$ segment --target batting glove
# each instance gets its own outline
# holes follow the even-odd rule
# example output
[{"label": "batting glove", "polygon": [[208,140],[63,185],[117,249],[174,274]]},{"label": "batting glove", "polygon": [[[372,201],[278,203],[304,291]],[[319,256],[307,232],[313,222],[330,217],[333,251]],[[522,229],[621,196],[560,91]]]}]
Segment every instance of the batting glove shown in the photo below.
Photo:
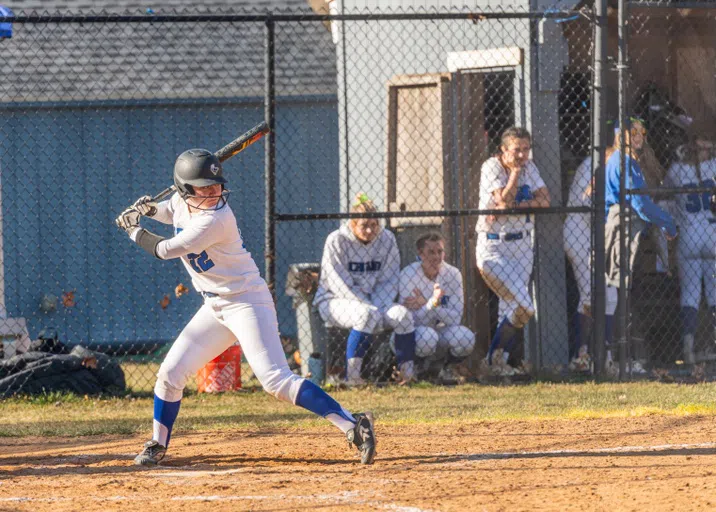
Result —
[{"label": "batting glove", "polygon": [[119,228],[124,230],[131,236],[132,232],[136,230],[139,226],[140,214],[132,207],[126,209],[119,215],[115,221],[116,224]]},{"label": "batting glove", "polygon": [[135,210],[141,215],[149,217],[153,217],[157,212],[157,203],[153,200],[151,196],[147,195],[136,200],[132,207]]}]

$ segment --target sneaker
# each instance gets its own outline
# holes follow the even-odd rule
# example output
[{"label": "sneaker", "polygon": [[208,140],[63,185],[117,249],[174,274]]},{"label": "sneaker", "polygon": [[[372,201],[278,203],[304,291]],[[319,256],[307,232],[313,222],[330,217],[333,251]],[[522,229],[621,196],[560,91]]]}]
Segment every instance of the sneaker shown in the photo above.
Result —
[{"label": "sneaker", "polygon": [[391,375],[391,379],[396,382],[400,386],[404,386],[413,384],[418,381],[414,373],[406,373],[394,367]]},{"label": "sneaker", "polygon": [[605,369],[608,376],[612,378],[617,378],[619,374],[619,366],[611,359],[607,359],[605,366]]},{"label": "sneaker", "polygon": [[586,372],[591,371],[592,363],[591,357],[587,351],[587,346],[581,346],[578,355],[569,363],[569,367],[570,371],[577,372]]},{"label": "sneaker", "polygon": [[490,367],[490,371],[491,375],[501,377],[508,377],[516,375],[518,373],[516,369],[506,363],[500,364],[494,364]]},{"label": "sneaker", "polygon": [[166,453],[166,448],[154,440],[146,442],[142,451],[134,460],[136,465],[151,466],[156,466],[164,457]]},{"label": "sneaker", "polygon": [[641,363],[637,360],[633,360],[631,366],[632,375],[633,374],[635,374],[644,375],[648,373]]},{"label": "sneaker", "polygon": [[346,436],[350,446],[351,443],[358,448],[361,454],[361,464],[372,464],[376,454],[376,441],[374,431],[374,424],[372,412],[367,412],[353,415],[357,423],[353,430],[347,431]]},{"label": "sneaker", "polygon": [[445,366],[440,372],[438,376],[438,381],[443,385],[457,385],[460,379],[458,375],[452,366]]}]

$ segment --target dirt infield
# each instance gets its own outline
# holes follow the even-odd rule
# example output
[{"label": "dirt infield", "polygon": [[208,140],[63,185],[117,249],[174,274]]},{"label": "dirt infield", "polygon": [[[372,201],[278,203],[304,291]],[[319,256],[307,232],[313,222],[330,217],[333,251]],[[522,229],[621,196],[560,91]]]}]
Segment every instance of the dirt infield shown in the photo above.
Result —
[{"label": "dirt infield", "polygon": [[0,510],[72,511],[157,509],[162,510],[384,510],[414,512],[433,510],[609,510],[713,510],[716,506],[716,418],[659,416],[615,419],[502,422],[424,427],[378,426],[379,452],[375,466],[361,467],[339,434],[329,427],[307,431],[236,431],[177,435],[163,467],[155,469],[136,468],[131,460],[144,439],[112,437],[4,439],[0,451]]}]

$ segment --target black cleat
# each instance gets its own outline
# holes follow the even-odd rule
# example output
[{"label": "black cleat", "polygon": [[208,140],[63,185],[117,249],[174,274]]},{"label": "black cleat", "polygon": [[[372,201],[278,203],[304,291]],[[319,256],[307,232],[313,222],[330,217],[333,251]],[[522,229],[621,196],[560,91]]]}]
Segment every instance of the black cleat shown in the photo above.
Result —
[{"label": "black cleat", "polygon": [[361,454],[361,464],[373,464],[376,453],[376,441],[373,422],[373,416],[371,412],[367,412],[353,415],[357,423],[353,430],[347,432],[346,436],[350,444],[355,445],[359,450]]},{"label": "black cleat", "polygon": [[152,466],[156,466],[164,457],[166,453],[166,448],[153,439],[145,443],[143,451],[134,459],[135,465]]}]

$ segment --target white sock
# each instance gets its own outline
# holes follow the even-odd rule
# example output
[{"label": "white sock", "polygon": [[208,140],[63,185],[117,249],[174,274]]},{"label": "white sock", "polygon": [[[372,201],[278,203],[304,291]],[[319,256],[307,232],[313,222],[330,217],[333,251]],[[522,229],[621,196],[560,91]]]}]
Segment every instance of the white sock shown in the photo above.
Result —
[{"label": "white sock", "polygon": [[355,381],[360,380],[360,373],[362,368],[362,364],[363,358],[355,357],[347,359],[346,379],[349,381]]},{"label": "white sock", "polygon": [[505,364],[507,364],[509,357],[509,352],[503,351],[503,352],[502,356]]},{"label": "white sock", "polygon": [[163,425],[156,420],[153,420],[153,434],[152,439],[156,441],[161,445],[167,447],[167,440],[169,435],[169,431],[167,427]]},{"label": "white sock", "polygon": [[[354,429],[356,424],[355,420],[351,422],[338,414],[332,413],[325,416],[327,420],[328,420],[345,433]],[[353,416],[348,412],[343,409],[344,414],[353,419]]]}]

